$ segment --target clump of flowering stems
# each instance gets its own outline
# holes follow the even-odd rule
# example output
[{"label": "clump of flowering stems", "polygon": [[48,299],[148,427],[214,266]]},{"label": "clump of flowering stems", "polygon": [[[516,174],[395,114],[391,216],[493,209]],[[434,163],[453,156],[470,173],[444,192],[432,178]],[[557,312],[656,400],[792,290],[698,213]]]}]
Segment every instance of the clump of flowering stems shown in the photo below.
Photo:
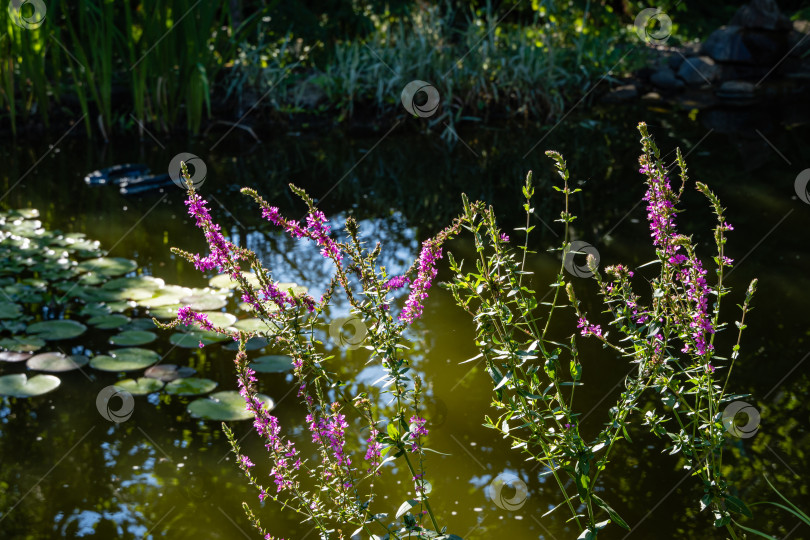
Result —
[{"label": "clump of flowering stems", "polygon": [[[322,538],[348,538],[358,533],[396,539],[424,533],[436,538],[453,538],[440,527],[431,507],[425,477],[424,438],[428,433],[421,410],[422,383],[402,352],[407,348],[401,336],[407,326],[422,315],[422,305],[436,273],[436,260],[441,258],[443,242],[459,230],[458,222],[423,243],[421,255],[403,276],[391,276],[376,263],[381,251],[379,242],[372,248],[359,238],[357,224],[351,217],[346,222],[347,242],[338,242],[333,238],[329,223],[303,190],[290,186],[306,203],[309,210],[304,224],[284,217],[251,189],[241,190],[259,204],[263,217],[295,238],[306,238],[318,245],[322,256],[332,261],[335,273],[319,301],[295,289],[282,290],[253,252],[232,244],[213,221],[204,201],[192,186],[185,164],[180,164],[188,191],[186,205],[205,235],[210,254],[203,256],[172,248],[202,271],[214,270],[228,274],[238,284],[242,299],[268,326],[267,332],[251,332],[213,327],[204,316],[187,309],[165,327],[192,323],[206,330],[228,334],[240,343],[234,360],[240,392],[254,418],[254,428],[265,444],[271,466],[271,484],[253,472],[255,458],[244,455],[230,428],[222,423],[240,468],[257,491],[260,502],[270,498],[314,525]],[[370,351],[369,362],[379,362],[385,372],[383,392],[391,395],[390,406],[380,407],[364,393],[351,396],[336,374],[329,370],[329,360],[315,334],[327,327],[326,310],[335,294],[343,294],[368,330],[364,347]],[[307,458],[283,432],[278,418],[271,415],[257,395],[255,374],[250,367],[244,343],[257,334],[268,339],[270,346],[292,357],[298,397],[307,409],[307,424],[317,451],[317,459]],[[375,513],[374,483],[389,462],[399,459],[405,463],[416,494],[401,506],[394,520],[386,513]],[[410,296],[395,319],[392,290],[410,285]],[[354,426],[370,428],[366,447],[355,448]],[[250,520],[265,538],[274,539],[246,503],[242,504]]]},{"label": "clump of flowering stems", "polygon": [[[628,529],[617,512],[595,493],[600,474],[605,470],[615,442],[629,437],[627,427],[644,394],[656,396],[663,409],[644,411],[639,421],[659,437],[665,437],[671,454],[681,452],[691,473],[702,478],[706,494],[701,501],[702,508],[711,507],[715,515],[714,525],[730,527],[730,511],[751,515],[746,505],[733,495],[721,473],[724,438],[720,406],[738,397],[726,393],[729,372],[739,353],[740,334],[729,361],[715,353],[714,337],[726,325],[720,321],[720,299],[730,292],[723,284],[723,272],[733,262],[724,254],[728,225],[717,197],[702,183],[696,186],[710,201],[718,220],[714,232],[717,283],[710,285],[692,240],[676,232],[677,204],[688,180],[682,154],[676,153],[682,184],[677,193],[672,190],[658,151],[644,124],[639,125],[642,141],[641,171],[647,179],[648,218],[657,258],[660,274],[650,280],[652,298],[646,307],[633,287],[634,272],[619,264],[604,268],[610,279],[604,278],[589,255],[588,262],[611,320],[606,329],[588,320],[565,273],[565,259],[571,248],[570,225],[576,218],[569,211],[569,197],[580,190],[570,188],[566,163],[558,153],[548,151],[562,180],[562,187],[553,187],[564,196],[564,208],[558,221],[564,225],[563,245],[556,249],[562,256],[550,303],[538,303],[534,292],[523,283],[529,251],[533,190],[530,172],[523,189],[526,226],[519,229],[526,237],[517,250],[502,237],[492,208],[464,199],[463,227],[473,233],[477,255],[474,271],[463,272],[462,264],[449,255],[454,278],[448,285],[457,303],[473,316],[477,332],[476,343],[494,383],[494,407],[503,413],[495,420],[486,417],[487,425],[511,439],[513,448],[538,461],[555,480],[564,498],[556,508],[567,507],[582,537],[592,538],[611,521]],[[586,440],[579,431],[580,414],[574,407],[575,388],[581,385],[584,363],[577,350],[577,335],[597,340],[633,365],[625,380],[625,386],[600,432]],[[563,342],[549,334],[550,323],[559,310],[574,307],[578,331]],[[752,281],[741,309],[740,332],[756,286]],[[576,494],[569,494],[562,479],[567,476],[576,487]],[[729,369],[722,387],[716,382],[727,363]],[[609,519],[597,522],[597,512],[602,509]],[[568,307],[561,302],[563,289],[569,300]],[[578,497],[579,509],[571,501]]]}]

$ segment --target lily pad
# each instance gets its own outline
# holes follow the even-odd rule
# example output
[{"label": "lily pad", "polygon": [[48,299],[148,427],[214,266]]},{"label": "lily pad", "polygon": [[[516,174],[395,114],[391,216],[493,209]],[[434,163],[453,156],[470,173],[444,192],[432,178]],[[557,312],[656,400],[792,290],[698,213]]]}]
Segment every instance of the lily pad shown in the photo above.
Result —
[{"label": "lily pad", "polygon": [[162,306],[154,308],[149,309],[149,314],[154,317],[158,319],[173,319],[177,317],[177,311],[180,307],[184,307],[180,304],[172,304],[170,305]]},{"label": "lily pad", "polygon": [[102,315],[93,317],[86,322],[100,329],[117,329],[130,321],[130,318],[121,314],[113,314],[109,315]]},{"label": "lily pad", "polygon": [[132,320],[121,328],[122,331],[127,330],[152,330],[156,328],[155,323],[149,318],[137,318]]},{"label": "lily pad", "polygon": [[27,398],[42,395],[54,390],[61,384],[61,380],[57,376],[43,374],[39,374],[29,378],[23,373],[15,374],[0,376],[0,395],[22,398]]},{"label": "lily pad", "polygon": [[95,356],[90,362],[90,366],[96,369],[103,371],[115,372],[139,370],[147,367],[155,363],[160,359],[160,355],[154,351],[140,348],[124,348],[111,351],[109,356],[105,355]]},{"label": "lily pad", "polygon": [[116,387],[122,388],[133,395],[145,395],[159,391],[163,388],[164,384],[162,381],[152,378],[142,377],[137,379],[128,379],[120,380],[115,383]]},{"label": "lily pad", "polygon": [[[245,345],[245,350],[255,350],[263,348],[268,345],[268,340],[264,338],[258,337],[253,337],[248,339]],[[225,350],[232,351],[237,351],[239,347],[239,343],[237,341],[233,341],[227,345],[223,347]]]},{"label": "lily pad", "polygon": [[150,343],[156,339],[157,335],[153,332],[141,330],[127,330],[113,336],[109,340],[111,344],[125,347],[145,344]]},{"label": "lily pad", "polygon": [[230,338],[217,333],[197,330],[189,330],[191,331],[175,333],[170,336],[170,343],[181,348],[198,348],[201,341],[204,345],[208,345],[221,342]]},{"label": "lily pad", "polygon": [[[201,398],[193,401],[187,407],[188,412],[193,416],[207,420],[224,421],[245,420],[253,417],[252,413],[246,410],[246,406],[244,398],[236,391],[221,391],[212,394],[205,398]],[[272,410],[274,406],[273,400],[268,396],[261,394],[257,394],[258,399],[265,403],[268,410]]]},{"label": "lily pad", "polygon": [[36,334],[43,339],[49,341],[71,339],[83,334],[87,328],[84,324],[73,320],[51,320],[34,323],[29,325],[26,331],[31,334]]},{"label": "lily pad", "polygon": [[[213,288],[224,289],[235,289],[240,287],[239,283],[228,274],[220,274],[209,279],[209,286]],[[247,280],[250,285],[257,288],[260,285],[257,277],[254,273],[246,272],[242,272],[242,274]]]},{"label": "lily pad", "polygon": [[250,368],[257,372],[267,373],[282,372],[288,371],[293,369],[293,362],[291,356],[281,355],[266,355],[264,356],[260,356],[250,363]]},{"label": "lily pad", "polygon": [[223,307],[228,303],[224,296],[211,292],[209,293],[203,293],[187,296],[180,299],[180,302],[189,306],[196,311],[204,311],[221,309]]},{"label": "lily pad", "polygon": [[219,384],[211,379],[190,377],[192,378],[180,378],[172,381],[167,384],[165,389],[167,393],[174,395],[196,395],[208,393],[214,389]]},{"label": "lily pad", "polygon": [[38,350],[45,345],[45,340],[38,337],[28,336],[15,336],[8,338],[0,339],[0,348],[17,352],[33,352]]},{"label": "lily pad", "polygon": [[0,319],[15,319],[22,316],[22,308],[17,304],[11,302],[7,302],[3,301],[5,302],[0,302]]},{"label": "lily pad", "polygon": [[159,364],[146,369],[144,375],[145,377],[157,379],[164,382],[170,382],[177,379],[190,377],[196,373],[195,369],[187,366],[179,367],[173,364]]},{"label": "lily pad", "polygon": [[249,332],[267,332],[274,333],[277,328],[274,323],[270,322],[270,326],[259,318],[248,318],[236,321],[233,325],[235,328]]},{"label": "lily pad", "polygon": [[109,276],[116,276],[128,273],[137,269],[137,263],[132,260],[121,258],[111,258],[103,257],[84,261],[78,264],[78,270],[86,272],[94,272]]},{"label": "lily pad", "polygon": [[129,289],[138,289],[155,291],[165,286],[164,280],[148,275],[141,275],[141,276],[117,278],[106,282],[102,287],[103,289],[117,291]]},{"label": "lily pad", "polygon": [[81,355],[75,355],[67,356],[61,353],[55,352],[49,352],[36,355],[30,358],[27,362],[27,367],[32,370],[50,372],[64,372],[78,369],[89,363],[88,357]]},{"label": "lily pad", "polygon": [[4,351],[0,353],[0,361],[11,362],[19,362],[27,360],[33,355],[29,353],[22,353],[16,352]]},{"label": "lily pad", "polygon": [[234,324],[237,320],[235,316],[229,313],[222,312],[216,311],[202,311],[201,314],[206,316],[209,321],[215,326],[223,328],[226,328]]}]

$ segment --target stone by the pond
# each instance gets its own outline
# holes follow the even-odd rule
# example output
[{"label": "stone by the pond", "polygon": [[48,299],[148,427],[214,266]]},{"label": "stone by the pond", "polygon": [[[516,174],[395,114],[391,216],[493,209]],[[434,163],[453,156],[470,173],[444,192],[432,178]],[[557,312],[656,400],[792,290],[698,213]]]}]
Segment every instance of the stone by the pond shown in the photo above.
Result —
[{"label": "stone by the pond", "polygon": [[605,103],[621,103],[635,99],[638,95],[638,91],[635,85],[630,84],[619,86],[613,89],[608,93],[601,97],[601,101]]},{"label": "stone by the pond", "polygon": [[668,67],[663,67],[655,72],[651,77],[650,80],[653,85],[663,90],[678,90],[684,88],[685,84],[682,80],[678,79],[672,69]]},{"label": "stone by the pond", "polygon": [[177,379],[190,377],[196,373],[195,369],[187,366],[179,367],[174,364],[160,364],[155,366],[149,367],[145,372],[143,376],[160,380],[164,382],[170,382]]},{"label": "stone by the pond", "polygon": [[677,75],[689,85],[694,86],[713,83],[717,77],[718,73],[718,68],[713,59],[707,56],[687,58],[683,63],[679,69]]},{"label": "stone by the pond", "polygon": [[53,391],[61,384],[61,380],[56,376],[44,374],[39,374],[29,378],[25,373],[0,376],[0,396],[7,396],[21,398],[26,398],[38,396]]},{"label": "stone by the pond", "polygon": [[115,382],[115,386],[121,388],[134,395],[145,395],[159,391],[164,387],[164,382],[153,378],[141,377],[136,379],[126,379]]},{"label": "stone by the pond", "polygon": [[84,333],[87,328],[84,324],[73,320],[50,320],[30,324],[25,331],[30,334],[35,334],[45,340],[50,341],[72,339]]},{"label": "stone by the pond", "polygon": [[781,13],[775,0],[753,0],[748,4],[740,7],[731,19],[730,24],[752,29],[775,30],[789,30],[792,26],[789,18]]},{"label": "stone by the pond", "polygon": [[0,361],[11,362],[19,362],[27,360],[33,356],[31,353],[23,353],[8,351],[2,351],[0,354]]},{"label": "stone by the pond", "polygon": [[82,355],[74,355],[68,356],[60,352],[50,352],[36,355],[30,358],[26,364],[29,369],[38,371],[53,372],[63,372],[70,371],[81,368],[89,363],[89,357]]},{"label": "stone by the pond", "polygon": [[[253,414],[246,409],[246,404],[244,398],[236,391],[220,391],[203,398],[192,401],[187,407],[188,411],[191,415],[205,420],[222,421],[228,421],[245,420],[253,417]],[[257,398],[264,403],[266,410],[272,410],[274,406],[273,400],[268,396],[261,394],[257,394]]]},{"label": "stone by the pond", "polygon": [[195,395],[204,394],[212,391],[218,386],[217,382],[210,379],[202,378],[191,377],[187,378],[180,378],[172,381],[167,384],[165,390],[168,393],[174,395]]},{"label": "stone by the pond", "polygon": [[718,62],[726,62],[749,63],[753,61],[753,56],[745,44],[743,37],[743,29],[738,26],[722,26],[714,31],[701,46],[701,53],[710,57]]},{"label": "stone by the pond", "polygon": [[724,101],[734,104],[749,104],[755,101],[756,87],[753,83],[746,81],[725,81],[716,92],[717,97]]}]

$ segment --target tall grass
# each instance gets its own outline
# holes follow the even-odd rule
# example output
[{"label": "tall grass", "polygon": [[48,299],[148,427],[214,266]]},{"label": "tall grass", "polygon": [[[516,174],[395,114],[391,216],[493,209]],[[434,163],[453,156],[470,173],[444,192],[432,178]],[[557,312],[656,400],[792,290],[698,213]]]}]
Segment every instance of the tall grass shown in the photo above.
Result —
[{"label": "tall grass", "polygon": [[[85,125],[89,136],[97,123],[104,139],[118,127],[130,123],[130,113],[141,123],[167,132],[183,115],[189,131],[198,132],[205,114],[210,114],[212,82],[224,63],[231,57],[234,46],[233,36],[241,29],[220,30],[227,27],[231,13],[221,3],[193,0],[97,0],[77,3],[60,0],[49,3],[44,25],[36,29],[23,29],[8,21],[5,35],[0,38],[0,102],[16,134],[18,117],[27,120],[34,111],[39,111],[44,122],[48,123],[49,115],[67,94],[75,99],[85,116]],[[246,27],[254,18],[249,18],[241,26]]]}]

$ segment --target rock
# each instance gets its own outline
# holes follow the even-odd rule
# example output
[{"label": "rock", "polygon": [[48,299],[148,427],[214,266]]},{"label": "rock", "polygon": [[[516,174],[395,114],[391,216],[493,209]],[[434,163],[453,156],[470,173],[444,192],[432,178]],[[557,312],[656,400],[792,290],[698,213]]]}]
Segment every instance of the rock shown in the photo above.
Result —
[{"label": "rock", "polygon": [[701,53],[710,57],[716,61],[721,62],[731,62],[748,63],[753,61],[753,57],[745,44],[743,39],[742,28],[738,26],[723,26],[712,32],[701,48]]},{"label": "rock", "polygon": [[747,81],[726,81],[716,90],[716,96],[725,103],[737,106],[749,105],[755,102],[756,98],[755,94],[756,90],[755,84]]},{"label": "rock", "polygon": [[327,99],[326,93],[321,86],[313,82],[314,77],[303,81],[294,87],[292,91],[296,102],[305,108],[311,109]]},{"label": "rock", "polygon": [[667,59],[667,64],[673,71],[677,71],[685,59],[681,54],[674,54]]},{"label": "rock", "polygon": [[802,20],[793,21],[793,30],[789,33],[787,38],[791,56],[797,58],[802,58],[810,52],[810,21]]},{"label": "rock", "polygon": [[641,98],[644,101],[660,101],[661,99],[661,95],[656,92],[652,91],[643,95]]},{"label": "rock", "polygon": [[683,62],[678,71],[677,76],[691,86],[697,86],[705,84],[710,84],[716,80],[718,73],[718,69],[713,59],[707,56],[699,56],[701,57],[689,58]]},{"label": "rock", "polygon": [[651,77],[650,80],[653,85],[663,90],[677,90],[681,89],[686,85],[683,81],[675,77],[675,73],[668,67],[664,67],[655,72]]},{"label": "rock", "polygon": [[619,86],[611,90],[609,93],[602,96],[601,101],[605,103],[617,103],[626,102],[636,98],[638,95],[638,91],[635,85],[630,84]]},{"label": "rock", "polygon": [[779,30],[786,31],[791,29],[792,25],[789,19],[780,12],[775,0],[752,0],[750,4],[740,7],[730,21],[729,25],[734,25],[750,29]]}]

